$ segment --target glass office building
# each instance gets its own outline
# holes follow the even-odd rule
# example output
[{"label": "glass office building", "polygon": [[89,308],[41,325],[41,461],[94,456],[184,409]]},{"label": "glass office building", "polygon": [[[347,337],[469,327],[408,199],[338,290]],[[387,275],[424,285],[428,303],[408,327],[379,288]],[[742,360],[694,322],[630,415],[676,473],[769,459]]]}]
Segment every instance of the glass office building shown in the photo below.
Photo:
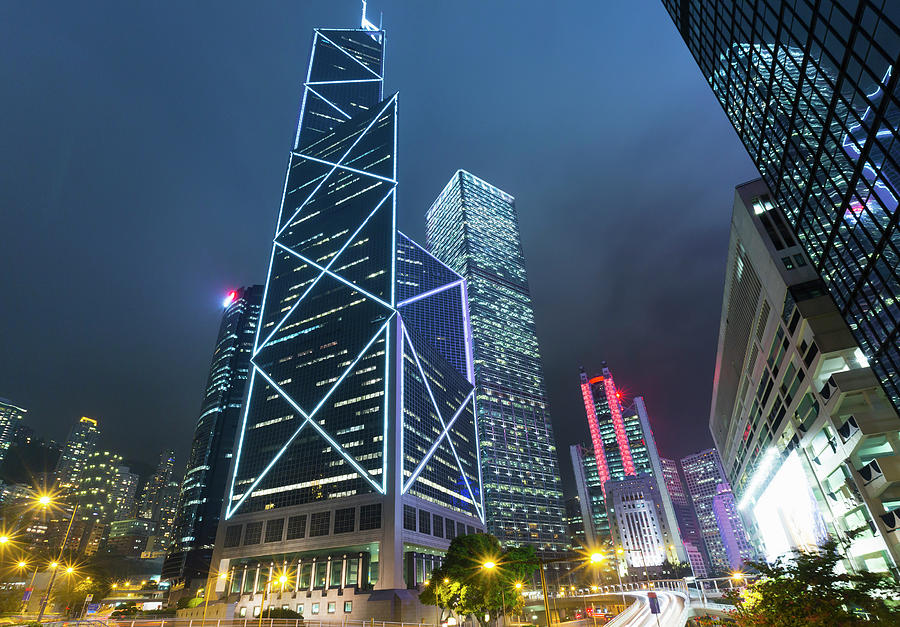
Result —
[{"label": "glass office building", "polygon": [[897,207],[900,188],[898,125],[900,114],[897,64],[900,59],[900,4],[891,0],[793,1],[662,0],[667,9],[799,241],[833,297],[894,406],[900,408],[900,277],[900,232]]},{"label": "glass office building", "polygon": [[205,578],[209,568],[240,416],[241,405],[249,379],[250,359],[256,334],[264,286],[255,285],[230,291],[223,302],[224,310],[214,351],[205,393],[192,444],[185,475],[181,484],[173,534],[173,542],[163,566],[162,577],[174,584],[183,582],[188,590],[192,580]]},{"label": "glass office building", "polygon": [[315,30],[297,132],[291,152],[251,364],[250,382],[213,563],[229,580],[216,583],[217,593],[236,605],[238,617],[258,614],[270,580],[285,575],[285,587],[267,596],[267,602],[309,615],[336,614],[344,618],[417,622],[433,614],[409,592],[425,582],[454,537],[484,529],[465,281],[396,229],[397,94],[383,97],[384,33],[364,20],[362,29]]},{"label": "glass office building", "polygon": [[427,241],[430,252],[467,280],[472,332],[477,406],[488,529],[506,545],[530,544],[543,556],[560,555],[566,550],[565,514],[558,463],[518,223],[514,197],[464,170],[456,172],[427,212]]}]

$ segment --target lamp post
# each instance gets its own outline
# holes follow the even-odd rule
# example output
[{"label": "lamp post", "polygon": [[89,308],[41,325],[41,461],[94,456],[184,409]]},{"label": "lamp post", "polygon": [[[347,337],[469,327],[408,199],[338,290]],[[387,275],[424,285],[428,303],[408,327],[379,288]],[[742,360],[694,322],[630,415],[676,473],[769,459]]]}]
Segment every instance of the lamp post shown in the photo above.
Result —
[{"label": "lamp post", "polygon": [[[43,616],[52,591],[53,586],[57,575],[58,568],[54,567],[48,587],[44,596],[41,602],[39,613],[36,621],[40,623]],[[53,564],[57,564],[62,561],[62,558],[71,529],[78,507],[77,501],[72,512],[62,544],[60,549],[58,560]],[[49,496],[46,504],[50,503]]]},{"label": "lamp post", "polygon": [[[215,579],[209,577],[209,572],[208,575],[208,581],[207,590],[205,594],[204,603],[204,608],[202,622],[202,626],[205,627],[205,623],[207,612],[209,598],[211,591],[212,583]],[[223,580],[227,579],[228,575],[227,573],[221,573],[217,576],[219,580]]]}]

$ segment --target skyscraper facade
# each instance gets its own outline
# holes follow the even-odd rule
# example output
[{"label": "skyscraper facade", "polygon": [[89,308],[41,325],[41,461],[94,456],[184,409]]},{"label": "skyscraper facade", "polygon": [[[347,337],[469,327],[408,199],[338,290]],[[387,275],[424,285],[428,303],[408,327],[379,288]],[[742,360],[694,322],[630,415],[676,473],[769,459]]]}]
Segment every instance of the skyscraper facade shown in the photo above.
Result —
[{"label": "skyscraper facade", "polygon": [[155,473],[148,478],[141,492],[138,508],[139,517],[155,519],[158,511],[158,499],[160,491],[171,482],[174,474],[175,460],[174,450],[163,450],[160,456]]},{"label": "skyscraper facade", "polygon": [[900,481],[900,446],[895,438],[900,421],[841,314],[793,235],[764,182],[758,179],[738,186],[735,191],[709,426],[750,537],[769,560],[799,549],[811,549],[830,537],[840,544],[846,570],[895,571],[900,555],[898,506],[893,495]]},{"label": "skyscraper facade", "polygon": [[608,481],[605,485],[611,530],[617,546],[623,550],[626,564],[632,568],[657,569],[667,560],[673,563],[680,561],[673,533],[678,531],[670,527],[664,514],[663,499],[664,495],[652,474],[641,474]]},{"label": "skyscraper facade", "polygon": [[426,213],[428,250],[467,280],[475,367],[476,401],[489,531],[507,545],[531,544],[542,556],[561,555],[566,549],[563,497],[549,408],[514,198],[505,192],[464,170],[455,173]]},{"label": "skyscraper facade", "polygon": [[0,461],[2,461],[11,445],[15,440],[27,410],[16,405],[6,399],[0,398]]},{"label": "skyscraper facade", "polygon": [[116,510],[116,505],[118,470],[122,461],[122,457],[109,451],[96,450],[85,459],[77,481],[78,485],[73,492],[73,496],[78,505],[78,516],[83,519],[92,521],[105,525],[113,521]]},{"label": "skyscraper facade", "polygon": [[73,426],[65,443],[56,467],[57,482],[60,488],[70,488],[76,485],[78,475],[81,471],[86,459],[94,452],[99,438],[99,425],[96,419],[81,417]]},{"label": "skyscraper facade", "polygon": [[674,509],[674,513],[688,558],[695,576],[702,577],[706,576],[708,572],[706,566],[708,559],[705,555],[705,548],[691,500],[685,489],[679,472],[677,463],[672,459],[660,458],[663,478]]},{"label": "skyscraper facade", "polygon": [[611,536],[604,492],[597,468],[596,457],[592,449],[579,444],[570,445],[570,454],[575,480],[576,492],[578,496],[578,505],[581,509],[581,516],[584,529],[584,539],[589,547],[598,547],[604,542],[610,542]]},{"label": "skyscraper facade", "polygon": [[176,584],[183,582],[188,589],[192,580],[204,578],[209,570],[211,556],[224,499],[228,473],[233,453],[242,403],[249,379],[250,364],[262,300],[263,285],[255,285],[230,291],[224,302],[224,310],[213,354],[209,375],[184,477],[181,485],[177,512],[172,533],[173,543],[164,563],[162,577]]},{"label": "skyscraper facade", "polygon": [[759,0],[737,3],[726,0],[662,1],[771,191],[773,201],[782,210],[798,240],[827,287],[895,408],[900,408],[900,277],[900,236],[898,202],[900,195],[900,146],[898,126],[900,115],[897,65],[900,61],[900,3],[877,0],[798,2]]},{"label": "skyscraper facade", "polygon": [[418,604],[414,589],[425,582],[454,537],[484,529],[474,403],[473,373],[464,280],[395,229],[397,95],[383,97],[384,34],[364,19],[362,29],[315,30],[297,132],[289,164],[251,363],[250,382],[213,558],[214,569],[230,576],[215,583],[217,595],[236,605],[238,616],[252,616],[278,572],[286,577],[284,589],[266,596],[267,602],[312,616],[321,613],[349,618],[418,621],[434,611]]},{"label": "skyscraper facade", "polygon": [[[590,457],[585,455],[586,449],[573,452],[573,463],[576,453],[582,463],[582,470],[575,468],[576,486],[581,494],[580,482],[583,478],[588,499],[581,501],[586,528],[593,526],[591,534],[597,543],[623,542],[616,532],[625,528],[620,523],[617,528],[609,518],[612,513],[610,496],[608,492],[610,482],[622,481],[634,477],[649,476],[654,487],[652,493],[639,482],[622,484],[620,488],[633,495],[636,491],[647,494],[647,503],[653,502],[658,522],[647,521],[648,538],[653,535],[649,530],[654,527],[657,535],[668,537],[666,548],[671,545],[675,547],[675,558],[681,561],[687,560],[671,499],[666,488],[662,467],[643,397],[635,397],[629,405],[623,399],[610,370],[604,361],[601,375],[589,378],[582,368],[580,375],[580,386],[593,447]],[[642,565],[646,563],[646,556],[640,560]]]},{"label": "skyscraper facade", "polygon": [[[685,477],[687,488],[694,506],[703,540],[709,557],[711,570],[721,572],[730,572],[731,565],[724,543],[730,539],[722,540],[726,533],[744,533],[743,525],[738,528],[735,524],[726,530],[720,529],[714,508],[714,500],[719,491],[720,484],[730,488],[718,452],[714,449],[707,449],[681,459],[681,466]],[[735,544],[743,546],[749,542],[745,537],[734,540]]]},{"label": "skyscraper facade", "polygon": [[719,483],[712,504],[712,508],[729,565],[734,570],[740,569],[744,563],[755,558],[756,554],[749,541],[730,486],[726,483]]}]

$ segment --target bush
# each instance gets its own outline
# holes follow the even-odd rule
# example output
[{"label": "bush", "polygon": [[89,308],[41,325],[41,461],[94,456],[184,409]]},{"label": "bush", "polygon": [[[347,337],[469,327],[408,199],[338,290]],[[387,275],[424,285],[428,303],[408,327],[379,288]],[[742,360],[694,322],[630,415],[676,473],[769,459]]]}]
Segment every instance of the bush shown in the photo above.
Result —
[{"label": "bush", "polygon": [[303,620],[303,615],[293,610],[281,608],[277,608],[269,607],[262,614],[262,618],[298,619]]}]

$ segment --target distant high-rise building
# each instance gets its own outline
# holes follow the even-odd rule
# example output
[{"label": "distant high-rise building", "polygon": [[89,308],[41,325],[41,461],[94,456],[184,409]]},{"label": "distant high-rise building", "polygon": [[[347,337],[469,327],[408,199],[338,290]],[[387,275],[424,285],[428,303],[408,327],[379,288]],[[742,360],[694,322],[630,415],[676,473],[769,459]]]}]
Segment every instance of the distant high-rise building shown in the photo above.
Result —
[{"label": "distant high-rise building", "polygon": [[611,539],[608,517],[602,484],[598,475],[596,460],[593,450],[582,445],[570,445],[570,455],[574,472],[578,504],[581,509],[584,539],[589,547],[599,547],[604,541],[610,543]]},{"label": "distant high-rise building", "polygon": [[712,504],[712,508],[729,565],[733,569],[740,569],[745,562],[755,558],[756,554],[747,538],[743,522],[737,508],[732,490],[727,483],[719,483]]},{"label": "distant high-rise building", "polygon": [[[713,505],[720,483],[729,486],[717,449],[708,449],[681,459],[681,465],[689,493],[694,506],[701,533],[710,561],[711,569],[726,572],[732,569],[723,540],[724,533],[744,533],[743,526],[731,525],[729,529],[723,530],[719,527]],[[742,547],[748,542],[745,536],[733,541]]]},{"label": "distant high-rise building", "polygon": [[171,482],[174,474],[175,460],[174,450],[166,450],[161,453],[155,473],[147,479],[142,491],[138,507],[138,512],[140,517],[153,520],[157,520],[159,508],[159,492]]},{"label": "distant high-rise building", "polygon": [[109,451],[97,450],[90,454],[84,461],[77,479],[77,486],[73,491],[73,498],[78,504],[78,516],[83,519],[92,520],[106,525],[113,520],[117,509],[118,480],[122,457]]},{"label": "distant high-rise building", "polygon": [[[573,450],[573,465],[580,458],[582,469],[575,468],[576,483],[581,501],[587,536],[593,536],[595,543],[621,542],[609,518],[611,511],[607,484],[611,481],[622,481],[631,477],[650,476],[655,487],[651,498],[659,507],[659,522],[655,527],[659,534],[669,538],[667,545],[675,546],[675,558],[682,562],[687,560],[671,499],[666,489],[662,467],[643,397],[636,397],[631,404],[626,405],[609,369],[604,362],[602,374],[591,378],[582,370],[580,376],[581,390],[593,447],[587,456],[587,449]],[[631,482],[620,487],[627,492],[644,489],[641,483]]]},{"label": "distant high-rise building", "polygon": [[677,464],[674,460],[663,458],[660,459],[664,481],[672,503],[676,520],[679,527],[681,537],[695,576],[705,577],[708,571],[706,565],[708,559],[705,555],[705,547],[696,517],[693,504],[684,488]]},{"label": "distant high-rise building", "polygon": [[136,508],[136,494],[140,480],[139,475],[131,472],[129,467],[125,466],[118,466],[117,471],[115,498],[115,508],[114,519],[117,520],[127,519],[134,515]]},{"label": "distant high-rise building", "polygon": [[111,554],[138,558],[147,548],[148,542],[155,532],[156,528],[154,522],[146,519],[124,519],[115,521],[110,524],[106,547],[106,551]]},{"label": "distant high-rise building", "polygon": [[27,410],[14,404],[10,401],[6,399],[0,398],[0,462],[4,459],[6,452],[16,439],[21,423],[25,416]]},{"label": "distant high-rise building", "polygon": [[315,30],[298,127],[291,154],[251,363],[250,381],[212,563],[215,571],[230,573],[227,581],[215,579],[215,590],[243,616],[260,607],[274,563],[288,571],[290,584],[266,597],[270,604],[286,604],[308,616],[320,611],[356,620],[420,621],[434,612],[416,602],[415,589],[426,581],[455,536],[483,530],[483,510],[464,280],[396,230],[396,179],[397,95],[383,97],[384,31],[364,29]]},{"label": "distant high-rise building", "polygon": [[566,517],[567,533],[570,540],[570,550],[583,552],[586,548],[585,531],[585,527],[579,497],[575,496],[566,500]]},{"label": "distant high-rise building", "polygon": [[557,456],[517,216],[512,196],[464,170],[456,172],[427,212],[427,240],[430,251],[467,281],[475,367],[476,400],[489,531],[507,545],[530,544],[542,555],[562,555],[566,546],[563,499]]},{"label": "distant high-rise building", "polygon": [[683,548],[675,544],[678,530],[669,527],[669,522],[664,515],[663,495],[657,482],[650,473],[609,480],[605,485],[612,534],[616,541],[616,545],[624,551],[624,558],[629,567],[636,569],[659,569],[667,560],[671,562],[681,561],[678,554],[683,552]]},{"label": "distant high-rise building", "polygon": [[793,234],[824,282],[895,409],[900,411],[900,311],[900,252],[898,199],[900,195],[900,107],[898,103],[900,3],[868,0],[823,0],[811,3],[754,0],[738,3],[721,0],[662,0],[771,192],[771,201],[782,210]]},{"label": "distant high-rise building", "polygon": [[798,549],[811,549],[830,537],[839,543],[846,571],[896,572],[900,557],[900,511],[893,495],[900,490],[900,444],[894,436],[900,429],[900,420],[841,314],[796,239],[791,236],[784,215],[773,202],[764,181],[755,180],[736,187],[726,270],[709,427],[750,537],[769,560]]},{"label": "distant high-rise building", "polygon": [[179,484],[175,481],[170,481],[157,492],[157,502],[154,521],[157,523],[157,544],[161,550],[170,551],[173,540],[174,526],[177,510],[179,495]]},{"label": "distant high-rise building", "polygon": [[163,566],[162,577],[172,582],[184,582],[187,586],[193,579],[203,579],[209,571],[210,561],[226,489],[227,477],[233,453],[242,402],[249,379],[250,360],[256,335],[263,292],[262,284],[230,291],[224,302],[224,310],[214,351],[205,393],[184,478],[182,482],[173,533],[173,544]]},{"label": "distant high-rise building", "polygon": [[57,464],[56,471],[59,488],[71,488],[77,484],[77,479],[85,461],[95,450],[99,437],[99,428],[97,419],[81,417],[71,429]]}]

